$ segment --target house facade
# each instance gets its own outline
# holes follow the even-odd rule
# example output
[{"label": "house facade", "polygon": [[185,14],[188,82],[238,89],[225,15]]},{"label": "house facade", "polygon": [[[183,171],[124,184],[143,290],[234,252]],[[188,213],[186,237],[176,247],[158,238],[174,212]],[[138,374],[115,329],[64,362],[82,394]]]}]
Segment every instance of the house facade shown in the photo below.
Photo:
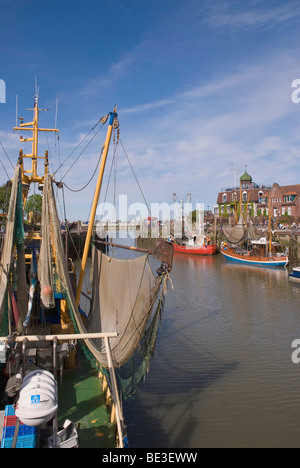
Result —
[{"label": "house facade", "polygon": [[274,183],[265,200],[264,197],[261,197],[261,203],[258,207],[262,210],[266,210],[266,206],[270,203],[271,211],[271,215],[274,219],[279,218],[286,215],[291,216],[297,220],[298,223],[300,216],[300,184],[295,185],[281,186],[280,187],[278,183]]},{"label": "house facade", "polygon": [[218,211],[217,216],[221,218],[238,218],[240,214],[240,205],[242,208],[242,214],[248,213],[249,217],[265,217],[269,215],[269,206],[271,210],[271,217],[275,220],[283,216],[292,216],[298,223],[300,220],[300,184],[287,186],[281,186],[276,182],[271,186],[263,185],[259,185],[253,182],[252,178],[246,171],[240,178],[240,186],[235,188],[228,188],[219,192],[217,200]]}]

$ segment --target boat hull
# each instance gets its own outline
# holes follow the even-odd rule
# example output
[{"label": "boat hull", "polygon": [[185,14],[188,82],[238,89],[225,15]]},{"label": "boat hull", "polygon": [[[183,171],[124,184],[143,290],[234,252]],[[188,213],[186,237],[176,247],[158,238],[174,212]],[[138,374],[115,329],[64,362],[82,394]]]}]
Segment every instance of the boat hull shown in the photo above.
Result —
[{"label": "boat hull", "polygon": [[297,283],[300,283],[300,279],[299,277],[292,274],[289,274],[289,280]]},{"label": "boat hull", "polygon": [[293,268],[293,273],[289,274],[289,279],[296,282],[300,282],[300,267],[295,267],[297,268]]},{"label": "boat hull", "polygon": [[217,254],[217,245],[215,244],[204,246],[193,246],[185,245],[173,244],[174,246],[174,251],[179,253],[197,255],[212,255]]},{"label": "boat hull", "polygon": [[221,248],[221,252],[227,260],[245,264],[258,266],[271,267],[286,266],[288,263],[288,256],[278,257],[253,257],[246,255],[241,255],[233,252],[232,250],[228,249]]}]

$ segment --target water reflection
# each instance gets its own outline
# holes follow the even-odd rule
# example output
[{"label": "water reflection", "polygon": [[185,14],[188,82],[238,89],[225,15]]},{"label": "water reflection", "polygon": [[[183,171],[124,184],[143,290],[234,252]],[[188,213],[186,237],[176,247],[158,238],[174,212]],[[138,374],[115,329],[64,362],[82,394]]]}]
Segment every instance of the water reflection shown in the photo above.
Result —
[{"label": "water reflection", "polygon": [[300,368],[291,362],[291,343],[296,338],[300,338],[300,327],[299,312],[300,290],[288,281],[288,270],[243,266],[228,262],[220,255],[209,257],[174,255],[172,278],[175,290],[167,293],[166,302],[150,372],[134,400],[123,404],[131,447],[296,447],[300,445],[300,428],[298,423]]}]

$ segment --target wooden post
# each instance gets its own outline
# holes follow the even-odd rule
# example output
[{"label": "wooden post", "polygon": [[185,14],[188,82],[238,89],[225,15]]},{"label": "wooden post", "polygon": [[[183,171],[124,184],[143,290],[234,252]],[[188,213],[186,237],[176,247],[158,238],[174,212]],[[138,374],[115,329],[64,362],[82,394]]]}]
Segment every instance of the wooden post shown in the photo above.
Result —
[{"label": "wooden post", "polygon": [[117,424],[119,439],[119,443],[121,448],[124,446],[123,439],[122,425],[123,417],[119,398],[116,380],[112,357],[108,338],[107,335],[104,339],[105,341],[105,345],[108,361],[109,370],[110,374],[113,395],[113,399],[115,406]]}]

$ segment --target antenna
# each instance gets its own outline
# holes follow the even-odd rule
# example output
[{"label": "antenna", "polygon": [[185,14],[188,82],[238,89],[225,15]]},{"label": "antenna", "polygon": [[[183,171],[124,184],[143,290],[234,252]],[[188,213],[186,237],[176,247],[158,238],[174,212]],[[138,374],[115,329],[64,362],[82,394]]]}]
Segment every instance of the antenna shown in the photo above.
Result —
[{"label": "antenna", "polygon": [[35,101],[38,102],[39,94],[39,87],[37,85],[37,78],[35,75]]}]

